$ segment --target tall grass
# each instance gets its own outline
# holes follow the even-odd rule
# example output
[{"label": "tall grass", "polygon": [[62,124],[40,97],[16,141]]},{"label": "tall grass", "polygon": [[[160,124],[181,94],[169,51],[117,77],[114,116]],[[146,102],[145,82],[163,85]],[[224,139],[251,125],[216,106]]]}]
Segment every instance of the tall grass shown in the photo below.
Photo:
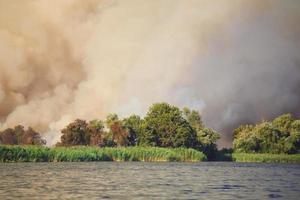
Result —
[{"label": "tall grass", "polygon": [[203,153],[193,149],[189,149],[181,148],[174,149],[151,147],[136,147],[108,148],[88,147],[84,146],[70,147],[58,147],[52,148],[37,146],[0,146],[0,162],[70,162],[97,161],[145,161],[154,162],[169,161],[192,162],[205,161],[206,157]]},{"label": "tall grass", "polygon": [[300,154],[270,154],[252,153],[233,153],[232,156],[232,160],[236,162],[256,162],[275,163],[300,163]]}]

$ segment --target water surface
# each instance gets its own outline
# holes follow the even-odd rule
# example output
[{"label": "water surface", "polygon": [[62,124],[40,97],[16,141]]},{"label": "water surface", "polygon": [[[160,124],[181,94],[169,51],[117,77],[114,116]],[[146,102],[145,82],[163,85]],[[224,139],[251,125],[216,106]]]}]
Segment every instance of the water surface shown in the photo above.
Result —
[{"label": "water surface", "polygon": [[280,164],[265,164],[243,163],[217,162],[195,163],[153,163],[131,162],[100,162],[78,163],[68,163],[0,163],[0,199],[299,199],[300,195],[300,165]]}]

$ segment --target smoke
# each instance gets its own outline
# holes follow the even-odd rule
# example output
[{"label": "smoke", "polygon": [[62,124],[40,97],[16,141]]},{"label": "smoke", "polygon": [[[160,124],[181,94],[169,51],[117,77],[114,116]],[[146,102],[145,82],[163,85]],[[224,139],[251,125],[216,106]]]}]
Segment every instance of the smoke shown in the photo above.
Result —
[{"label": "smoke", "polygon": [[109,112],[116,112],[123,116],[133,113],[143,115],[149,105],[155,102],[165,101],[181,106],[187,106],[200,110],[206,123],[222,133],[221,145],[229,146],[232,128],[241,123],[249,123],[270,118],[285,112],[291,112],[300,116],[300,76],[299,59],[300,45],[299,36],[300,4],[298,0],[279,1],[266,1],[226,0],[215,2],[207,0],[156,0],[152,1],[140,0],[117,1],[103,0],[54,0],[50,2],[46,0],[0,0],[0,129],[20,124],[33,127],[42,132],[52,145],[59,139],[59,130],[71,121],[77,118],[89,119],[102,118]]}]

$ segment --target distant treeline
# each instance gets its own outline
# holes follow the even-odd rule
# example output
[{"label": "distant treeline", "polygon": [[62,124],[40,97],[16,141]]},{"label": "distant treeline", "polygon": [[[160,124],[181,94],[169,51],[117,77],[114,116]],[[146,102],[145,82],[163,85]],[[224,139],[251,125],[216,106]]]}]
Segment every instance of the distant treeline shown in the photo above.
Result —
[{"label": "distant treeline", "polygon": [[1,132],[0,133],[0,144],[13,145],[44,145],[46,144],[46,140],[42,139],[41,135],[32,128],[30,126],[26,131],[23,126],[19,125],[17,126],[14,127],[16,128],[8,128]]},{"label": "distant treeline", "polygon": [[[67,146],[86,145],[104,147],[118,147],[141,146],[177,148],[179,147],[192,148],[204,152],[210,160],[218,155],[216,143],[220,136],[220,134],[213,130],[204,126],[199,112],[188,108],[180,109],[172,105],[165,103],[156,103],[151,106],[144,118],[134,115],[120,120],[116,114],[111,114],[103,121],[98,119],[87,122],[84,120],[78,119],[68,125],[62,131],[61,141],[56,144],[56,146]],[[271,122],[265,121],[256,125],[243,125],[233,131],[233,151],[237,152],[252,153],[289,153],[287,154],[299,153],[300,149],[300,120],[294,120],[290,114],[280,116]],[[38,133],[31,128],[25,131],[23,126],[18,126],[13,129],[6,129],[0,133],[0,143],[5,144],[18,144],[25,145],[29,144],[44,145],[45,142]]]},{"label": "distant treeline", "polygon": [[300,120],[296,120],[292,118],[291,114],[286,114],[280,116],[276,118],[271,122],[265,121],[256,125],[243,125],[238,128],[234,130],[233,135],[234,138],[233,143],[233,147],[236,152],[255,153],[289,153],[287,154],[299,153],[300,149]]}]

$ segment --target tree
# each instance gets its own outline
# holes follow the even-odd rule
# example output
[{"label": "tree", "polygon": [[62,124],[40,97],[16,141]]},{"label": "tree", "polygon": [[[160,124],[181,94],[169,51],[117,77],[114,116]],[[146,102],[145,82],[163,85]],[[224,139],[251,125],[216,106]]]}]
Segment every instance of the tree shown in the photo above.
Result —
[{"label": "tree", "polygon": [[146,116],[142,125],[143,130],[143,134],[140,140],[142,145],[156,146],[165,147],[195,147],[196,135],[192,128],[185,118],[183,117],[183,113],[176,107],[170,105],[166,103],[156,103],[151,106]]},{"label": "tree", "polygon": [[202,121],[202,118],[199,112],[195,110],[190,110],[189,108],[185,107],[184,109],[183,107],[183,112],[186,119],[192,127],[196,130],[200,130],[204,128],[204,125]]},{"label": "tree", "polygon": [[197,148],[202,151],[207,155],[209,159],[211,159],[215,158],[217,151],[217,147],[216,142],[220,137],[219,133],[209,128],[206,128],[203,123],[202,120],[201,116],[199,112],[195,110],[191,110],[188,108],[184,108],[183,111],[184,115],[188,122],[190,124],[197,136]]},{"label": "tree", "polygon": [[258,145],[259,149],[255,151],[257,151],[267,153],[278,153],[282,152],[282,147],[280,141],[280,140],[282,136],[282,132],[280,132],[280,130],[273,126],[272,123],[268,122],[264,122],[262,123],[257,125],[254,130],[253,135],[254,133],[255,138],[257,138],[259,144]]},{"label": "tree", "polygon": [[251,132],[254,128],[254,126],[252,125],[242,125],[238,127],[239,128],[234,129],[233,134],[233,139],[235,139],[239,137],[241,133],[246,132]]},{"label": "tree", "polygon": [[300,149],[300,120],[294,120],[291,124],[290,129],[290,133],[286,140],[285,147],[285,151],[289,153],[299,153]]},{"label": "tree", "polygon": [[208,128],[202,128],[204,129],[200,129],[197,133],[197,138],[198,140],[204,148],[212,149],[216,149],[216,143],[219,138],[220,140],[220,136],[219,133],[218,133],[212,129]]},{"label": "tree", "polygon": [[276,118],[272,121],[272,125],[282,133],[280,134],[284,134],[287,138],[289,136],[292,123],[293,123],[294,119],[293,119],[291,114],[285,114],[283,115],[282,115]]},{"label": "tree", "polygon": [[106,122],[107,126],[109,129],[109,134],[111,138],[112,141],[118,146],[127,146],[130,144],[128,139],[129,135],[128,131],[127,130],[123,124],[121,120],[119,120],[118,116],[115,114],[111,114],[107,116]]},{"label": "tree", "polygon": [[23,126],[19,125],[14,128],[15,129],[10,128],[6,129],[2,132],[0,132],[0,139],[2,144],[13,145],[44,145],[46,144],[46,140],[45,140],[41,137],[40,133],[36,132],[33,128],[29,127],[26,131]]},{"label": "tree", "polygon": [[84,120],[76,119],[75,121],[71,123],[65,128],[60,132],[62,132],[61,141],[58,145],[66,146],[79,145],[88,145],[90,142],[90,135],[87,129],[88,124]]},{"label": "tree", "polygon": [[143,134],[142,126],[143,120],[137,115],[131,115],[130,117],[123,119],[123,122],[124,126],[127,130],[129,135],[128,138],[129,145],[133,146],[141,143],[141,141],[139,141],[140,136]]},{"label": "tree", "polygon": [[115,113],[110,113],[112,114],[108,114],[105,121],[107,127],[109,127],[115,123],[115,122],[119,122],[120,121],[118,115]]},{"label": "tree", "polygon": [[41,138],[40,134],[33,129],[34,128],[29,127],[25,132],[22,138],[22,144],[27,145],[45,145],[46,143],[46,141],[45,140]]},{"label": "tree", "polygon": [[233,134],[234,136],[233,146],[235,151],[246,152],[274,153],[295,153],[299,152],[300,148],[300,121],[292,118],[291,114],[287,114],[279,116],[270,122],[265,121],[254,126],[250,125],[242,126],[235,130]]},{"label": "tree", "polygon": [[87,133],[88,131],[90,136],[90,140],[89,144],[93,146],[104,146],[104,134],[105,136],[104,127],[104,123],[100,120],[95,120],[97,119],[90,121],[87,127]]},{"label": "tree", "polygon": [[17,140],[18,142],[16,143],[20,144],[23,144],[23,137],[25,133],[25,131],[24,126],[20,125],[18,125],[14,127],[14,131],[16,135]]},{"label": "tree", "polygon": [[2,132],[0,132],[0,140],[2,144],[10,145],[14,145],[19,143],[18,142],[16,138],[16,133],[15,135],[14,129],[10,128],[9,128],[7,129],[6,129]]},{"label": "tree", "polygon": [[254,126],[250,125],[242,125],[233,131],[233,135],[234,139],[233,142],[233,146],[236,151],[243,152],[257,152],[259,149],[259,143],[258,139],[255,134],[252,133]]}]

